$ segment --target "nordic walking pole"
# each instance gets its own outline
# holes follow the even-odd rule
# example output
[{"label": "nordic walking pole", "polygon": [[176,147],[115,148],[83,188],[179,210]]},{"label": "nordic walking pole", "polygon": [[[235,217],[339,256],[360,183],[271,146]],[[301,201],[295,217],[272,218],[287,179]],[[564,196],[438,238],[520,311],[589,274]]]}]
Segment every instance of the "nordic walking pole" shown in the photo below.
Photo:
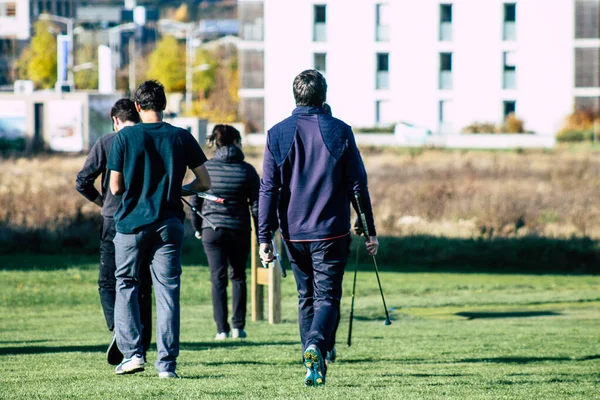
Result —
[{"label": "nordic walking pole", "polygon": [[354,307],[355,295],[356,282],[358,266],[359,256],[359,249],[360,243],[356,243],[356,256],[354,273],[352,293],[351,308],[349,322],[348,334],[347,341],[347,346],[350,347],[351,345],[352,332]]},{"label": "nordic walking pole", "polygon": [[202,218],[213,230],[217,231],[219,228],[203,214],[194,206],[182,197],[181,200],[190,207],[192,211]]},{"label": "nordic walking pole", "polygon": [[[361,223],[365,237],[369,240],[370,236],[367,225],[366,221],[366,217],[363,210],[360,194],[359,192],[355,192],[354,194],[356,201],[360,218]],[[372,256],[373,264],[377,279],[381,296],[383,303],[386,319],[385,324],[390,325],[391,323],[382,288],[378,272],[378,269],[376,260],[375,255]]]}]

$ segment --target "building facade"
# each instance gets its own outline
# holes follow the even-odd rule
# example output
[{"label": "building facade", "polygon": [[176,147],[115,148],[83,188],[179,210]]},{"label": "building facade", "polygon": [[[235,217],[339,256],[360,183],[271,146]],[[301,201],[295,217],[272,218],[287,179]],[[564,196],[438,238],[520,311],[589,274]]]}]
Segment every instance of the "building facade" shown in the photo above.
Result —
[{"label": "building facade", "polygon": [[76,14],[76,0],[0,0],[0,88],[5,87],[11,87],[14,80],[13,71],[13,67],[14,63],[19,56],[22,50],[28,43],[32,34],[33,24],[39,17],[40,14],[45,13],[67,18],[74,18]]},{"label": "building facade", "polygon": [[[243,1],[240,5],[242,48],[253,52],[264,64],[263,74],[247,68],[259,68],[260,61],[244,63],[244,55],[240,53],[242,83],[240,93],[241,101],[252,99],[264,107],[264,126],[268,128],[289,114],[294,107],[291,82],[299,71],[311,68],[319,69],[329,81],[328,100],[334,114],[356,127],[372,127],[404,122],[440,133],[456,133],[473,122],[501,123],[510,112],[524,121],[526,130],[547,134],[555,133],[566,116],[576,108],[600,108],[600,0],[360,0],[349,5],[346,0],[298,0],[288,1],[266,0],[249,2],[257,9],[263,6],[264,32],[260,39],[244,37]],[[262,77],[264,83],[260,87],[260,78],[244,84],[243,78],[253,75]]]}]

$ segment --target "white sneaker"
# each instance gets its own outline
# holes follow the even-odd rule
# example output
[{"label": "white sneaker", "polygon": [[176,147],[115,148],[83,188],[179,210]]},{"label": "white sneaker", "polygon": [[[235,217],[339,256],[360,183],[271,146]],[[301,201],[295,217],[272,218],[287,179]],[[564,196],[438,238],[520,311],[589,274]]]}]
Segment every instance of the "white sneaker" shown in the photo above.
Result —
[{"label": "white sneaker", "polygon": [[215,339],[216,340],[224,340],[228,338],[229,337],[229,333],[225,332],[220,332],[216,334]]},{"label": "white sneaker", "polygon": [[236,338],[243,339],[247,337],[247,333],[242,329],[233,328],[232,331],[232,338]]},{"label": "white sneaker", "polygon": [[175,372],[165,371],[161,371],[163,372],[159,372],[158,377],[164,379],[175,378],[179,378],[179,377]]},{"label": "white sneaker", "polygon": [[138,354],[136,354],[129,359],[125,359],[115,368],[115,374],[119,375],[128,374],[132,374],[138,372],[144,371],[145,367],[145,364],[143,356]]}]

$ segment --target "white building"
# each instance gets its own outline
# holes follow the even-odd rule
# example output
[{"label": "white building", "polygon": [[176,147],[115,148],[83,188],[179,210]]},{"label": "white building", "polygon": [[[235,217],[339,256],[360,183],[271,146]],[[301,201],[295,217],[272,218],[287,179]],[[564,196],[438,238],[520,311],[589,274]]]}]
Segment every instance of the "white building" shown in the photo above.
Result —
[{"label": "white building", "polygon": [[264,56],[264,86],[251,88],[244,85],[245,69],[261,63],[245,63],[241,52],[241,102],[253,99],[255,104],[264,101],[264,125],[267,129],[290,114],[294,107],[292,84],[294,77],[304,69],[315,68],[323,72],[328,82],[328,101],[335,115],[355,127],[373,127],[402,121],[443,133],[456,133],[473,122],[500,123],[510,111],[525,121],[526,129],[541,133],[555,133],[565,117],[576,107],[600,108],[600,0],[460,0],[450,1],[428,0],[267,0],[263,2],[240,0],[240,17],[244,15],[244,3],[264,6],[264,37],[241,44],[242,49],[253,49],[257,58]]},{"label": "white building", "polygon": [[12,84],[14,80],[14,76],[12,76],[13,65],[23,49],[29,41],[32,33],[32,26],[42,12],[63,17],[73,18],[75,16],[76,0],[0,0],[0,88],[12,88]]}]

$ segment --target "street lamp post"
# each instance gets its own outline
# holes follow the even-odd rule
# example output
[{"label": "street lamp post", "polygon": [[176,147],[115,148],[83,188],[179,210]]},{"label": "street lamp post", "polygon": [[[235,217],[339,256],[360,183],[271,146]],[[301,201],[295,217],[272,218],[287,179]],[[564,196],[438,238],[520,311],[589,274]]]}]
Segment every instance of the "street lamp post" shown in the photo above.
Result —
[{"label": "street lamp post", "polygon": [[[111,57],[111,82],[115,91],[117,87],[116,82],[116,76],[117,62],[116,57],[114,57],[117,41],[116,39],[118,34],[124,31],[135,31],[137,28],[137,24],[132,22],[114,26],[108,29],[109,37],[109,44]],[[130,45],[130,64],[134,62],[131,52],[132,49]],[[130,75],[130,89],[132,85],[131,78],[132,78]]]},{"label": "street lamp post", "polygon": [[73,67],[74,63],[73,51],[74,45],[74,18],[68,18],[50,14],[40,14],[39,18],[43,20],[48,20],[56,22],[65,24],[67,28],[67,35],[69,38],[70,43],[69,44],[67,66],[67,82],[70,86],[74,85]]},{"label": "street lamp post", "polygon": [[164,29],[168,29],[168,27],[174,27],[185,31],[186,49],[186,88],[185,99],[186,111],[190,112],[192,105],[192,68],[195,57],[194,50],[193,38],[195,26],[193,22],[186,23],[169,20],[160,20],[159,25]]}]

